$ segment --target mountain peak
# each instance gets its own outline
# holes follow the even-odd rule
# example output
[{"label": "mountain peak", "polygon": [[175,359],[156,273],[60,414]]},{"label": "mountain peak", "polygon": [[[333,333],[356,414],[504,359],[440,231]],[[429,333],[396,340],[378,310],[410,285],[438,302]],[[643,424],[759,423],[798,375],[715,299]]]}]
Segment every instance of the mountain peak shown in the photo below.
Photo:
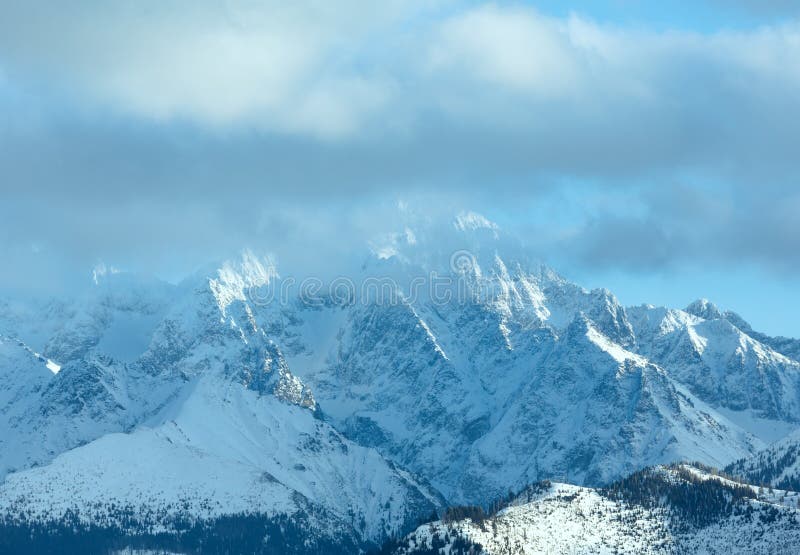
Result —
[{"label": "mountain peak", "polygon": [[481,214],[471,211],[466,211],[458,214],[455,219],[454,226],[461,231],[472,231],[482,229],[491,231],[495,238],[498,238],[500,228],[497,224],[491,221]]},{"label": "mountain peak", "polygon": [[719,309],[714,303],[705,298],[701,298],[688,305],[684,310],[688,313],[701,318],[708,320],[720,319],[724,317],[723,313]]},{"label": "mountain peak", "polygon": [[225,314],[227,307],[235,300],[246,300],[246,295],[253,290],[267,286],[270,282],[279,277],[274,264],[270,258],[259,258],[249,250],[244,250],[238,260],[226,261],[216,272],[216,277],[209,277],[208,282],[221,311]]}]

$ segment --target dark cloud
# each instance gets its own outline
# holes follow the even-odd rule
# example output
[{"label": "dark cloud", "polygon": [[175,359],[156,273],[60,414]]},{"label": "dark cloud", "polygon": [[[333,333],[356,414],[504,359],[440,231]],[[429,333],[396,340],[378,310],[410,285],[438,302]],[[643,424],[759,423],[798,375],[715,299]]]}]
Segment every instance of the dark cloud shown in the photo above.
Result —
[{"label": "dark cloud", "polygon": [[575,256],[581,264],[594,268],[611,267],[637,272],[649,271],[669,265],[675,261],[676,239],[667,234],[656,222],[633,219],[608,218],[601,220],[592,220],[567,245],[567,250]]}]

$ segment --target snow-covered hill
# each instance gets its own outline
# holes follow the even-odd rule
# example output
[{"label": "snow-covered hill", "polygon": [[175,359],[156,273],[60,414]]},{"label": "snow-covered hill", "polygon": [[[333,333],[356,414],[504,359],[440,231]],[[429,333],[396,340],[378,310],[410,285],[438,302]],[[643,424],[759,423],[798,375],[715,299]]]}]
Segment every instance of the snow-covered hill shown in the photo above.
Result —
[{"label": "snow-covered hill", "polygon": [[780,491],[760,495],[758,488],[734,482],[689,465],[648,468],[602,490],[548,482],[529,487],[495,515],[487,516],[478,508],[457,508],[448,510],[444,519],[424,525],[402,540],[389,542],[383,552],[404,555],[435,553],[479,553],[488,555],[545,553],[554,554],[611,553],[792,553],[800,549],[800,512],[797,508],[800,493]]}]

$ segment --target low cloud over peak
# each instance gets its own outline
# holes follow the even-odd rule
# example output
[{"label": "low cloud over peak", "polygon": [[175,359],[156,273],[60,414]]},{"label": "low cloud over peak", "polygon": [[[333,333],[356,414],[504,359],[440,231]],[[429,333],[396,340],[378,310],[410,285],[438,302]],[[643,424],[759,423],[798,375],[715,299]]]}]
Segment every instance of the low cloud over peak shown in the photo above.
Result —
[{"label": "low cloud over peak", "polygon": [[[98,260],[173,276],[247,246],[289,245],[292,258],[335,259],[385,233],[404,233],[405,225],[392,214],[400,198],[431,219],[475,210],[524,240],[537,255],[570,272],[617,272],[644,277],[711,266],[723,270],[743,267],[783,282],[800,268],[795,145],[800,144],[800,23],[782,2],[766,15],[713,2],[686,4],[689,14],[749,13],[731,24],[702,28],[638,8],[639,19],[623,19],[606,3],[579,3],[574,12],[547,3],[399,2],[382,3],[234,2],[163,2],[146,6],[121,2],[21,3],[0,8],[0,167],[3,171],[0,236],[3,259],[18,270],[0,275],[0,287],[46,287],[55,275],[86,274]],[[715,291],[694,290],[686,300]]]}]

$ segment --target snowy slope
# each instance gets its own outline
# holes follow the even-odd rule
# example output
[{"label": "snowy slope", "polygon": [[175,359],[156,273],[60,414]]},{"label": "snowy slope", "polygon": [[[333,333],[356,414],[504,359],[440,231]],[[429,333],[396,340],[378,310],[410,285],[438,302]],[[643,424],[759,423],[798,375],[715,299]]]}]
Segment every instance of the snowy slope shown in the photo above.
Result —
[{"label": "snowy slope", "polygon": [[484,496],[466,495],[464,499],[485,499],[490,491],[495,497],[510,488],[518,488],[529,482],[548,476],[581,483],[604,484],[645,465],[685,458],[717,463],[732,459],[738,453],[751,451],[758,442],[727,419],[714,411],[677,384],[661,369],[611,343],[586,321],[575,323],[567,332],[568,340],[558,344],[548,359],[522,391],[520,397],[505,413],[494,429],[476,442],[470,453],[470,468],[462,480],[463,490],[474,484],[483,484]]},{"label": "snowy slope", "polygon": [[25,513],[45,521],[62,519],[68,510],[83,513],[93,521],[108,521],[122,507],[144,517],[155,514],[160,516],[147,524],[157,526],[185,511],[197,519],[246,512],[269,514],[294,513],[316,505],[336,518],[320,524],[322,535],[325,527],[354,531],[355,538],[377,540],[406,528],[418,515],[427,513],[441,501],[409,475],[395,469],[372,450],[354,445],[314,416],[310,410],[206,376],[191,385],[192,391],[169,420],[155,428],[141,427],[128,434],[111,434],[60,455],[49,465],[10,475],[0,487],[0,510],[12,514]]},{"label": "snowy slope", "polygon": [[750,411],[763,418],[796,422],[800,409],[800,363],[779,353],[748,335],[724,317],[716,307],[706,301],[696,301],[684,311],[662,309],[644,306],[628,310],[639,340],[639,350],[657,364],[668,369],[675,378],[685,384],[698,396],[710,404],[736,411]]},{"label": "snowy slope", "polygon": [[761,484],[800,492],[800,430],[795,432],[754,455],[737,461],[725,468],[727,472],[756,484]]},{"label": "snowy slope", "polygon": [[46,372],[35,388],[29,388],[24,396],[20,395],[2,411],[0,422],[2,449],[0,453],[0,477],[8,472],[47,463],[58,454],[93,440],[107,433],[130,430],[149,415],[157,412],[177,396],[182,382],[169,373],[150,375],[136,368],[129,368],[99,354],[88,358],[67,363],[54,375],[48,368],[45,359],[33,358]]},{"label": "snowy slope", "polygon": [[723,311],[706,299],[699,299],[684,310],[707,320],[712,319],[725,319],[740,330],[744,332],[750,337],[768,346],[775,351],[783,355],[796,361],[800,361],[800,340],[784,337],[772,337],[754,330],[751,325],[735,312],[729,310]]},{"label": "snowy slope", "polygon": [[[0,476],[9,468],[27,467],[29,463],[27,454],[31,448],[36,449],[40,439],[30,432],[26,418],[29,407],[54,378],[52,371],[48,369],[46,359],[36,357],[22,342],[0,335],[0,451],[3,455],[0,467]],[[31,446],[26,448],[20,445]]]},{"label": "snowy slope", "polygon": [[371,449],[354,444],[321,419],[318,406],[310,389],[291,373],[279,349],[249,317],[241,301],[243,288],[270,277],[245,260],[235,276],[226,267],[212,277],[196,277],[184,284],[150,337],[146,351],[130,363],[99,353],[96,345],[72,360],[40,387],[37,383],[22,404],[22,418],[7,423],[19,431],[3,437],[12,443],[0,453],[2,463],[13,469],[26,440],[36,439],[21,467],[34,467],[10,474],[0,486],[0,504],[8,515],[25,515],[37,522],[62,522],[76,512],[109,526],[128,526],[132,517],[140,534],[142,522],[155,529],[167,526],[175,517],[195,519],[240,513],[313,516],[317,535],[344,536],[357,543],[380,540],[387,535],[403,531],[442,502],[439,494]]},{"label": "snowy slope", "polygon": [[398,555],[435,552],[458,554],[472,548],[474,553],[494,554],[529,553],[729,553],[733,551],[752,553],[789,553],[800,549],[800,513],[795,506],[799,494],[780,492],[771,497],[759,496],[756,488],[724,480],[692,467],[657,467],[638,474],[606,490],[598,490],[557,483],[545,483],[529,489],[495,516],[442,521],[424,525],[393,547],[392,552]]}]

